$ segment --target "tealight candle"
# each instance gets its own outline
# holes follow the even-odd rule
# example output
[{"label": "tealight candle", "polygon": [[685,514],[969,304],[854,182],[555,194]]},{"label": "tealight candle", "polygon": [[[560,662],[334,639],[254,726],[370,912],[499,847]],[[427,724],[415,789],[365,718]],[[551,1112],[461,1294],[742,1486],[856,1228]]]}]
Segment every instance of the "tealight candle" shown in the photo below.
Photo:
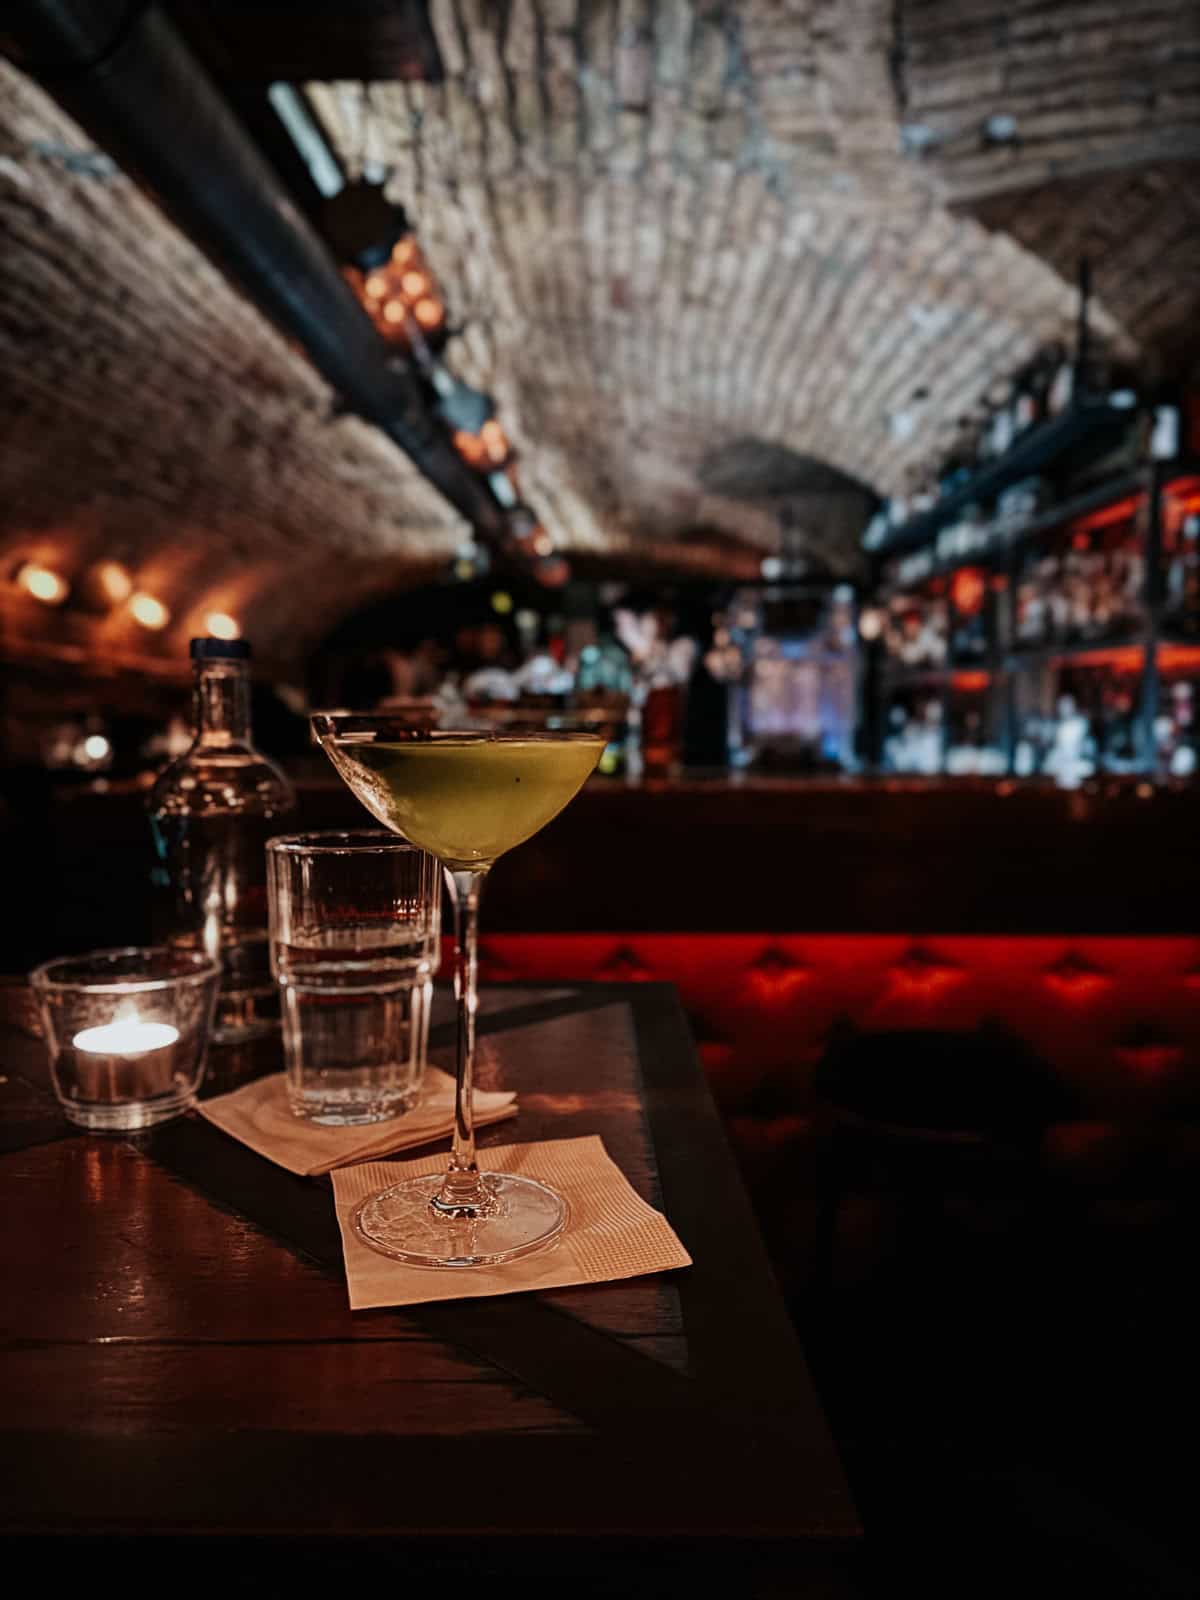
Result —
[{"label": "tealight candle", "polygon": [[170,1024],[127,1018],[81,1030],[72,1036],[70,1060],[59,1060],[60,1082],[71,1087],[75,1098],[92,1103],[116,1103],[149,1099],[170,1091],[173,1085],[179,1030]]},{"label": "tealight candle", "polygon": [[75,1035],[71,1043],[78,1049],[94,1053],[131,1055],[161,1048],[178,1040],[180,1031],[169,1024],[119,1021],[107,1025],[84,1029]]}]

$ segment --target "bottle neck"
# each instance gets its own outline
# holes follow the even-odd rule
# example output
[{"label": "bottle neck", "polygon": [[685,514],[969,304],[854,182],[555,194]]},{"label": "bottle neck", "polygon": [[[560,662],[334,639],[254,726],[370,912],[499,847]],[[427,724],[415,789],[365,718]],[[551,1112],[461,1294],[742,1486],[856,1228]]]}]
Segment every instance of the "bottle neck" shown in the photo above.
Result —
[{"label": "bottle neck", "polygon": [[249,745],[251,740],[250,681],[247,663],[234,661],[209,661],[197,663],[194,670],[193,709],[197,743],[222,746]]}]

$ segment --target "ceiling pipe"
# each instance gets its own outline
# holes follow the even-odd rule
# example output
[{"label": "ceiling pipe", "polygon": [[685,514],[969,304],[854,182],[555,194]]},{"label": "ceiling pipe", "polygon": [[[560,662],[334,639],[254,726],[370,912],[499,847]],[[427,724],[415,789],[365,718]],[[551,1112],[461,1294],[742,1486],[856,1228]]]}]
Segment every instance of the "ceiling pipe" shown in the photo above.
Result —
[{"label": "ceiling pipe", "polygon": [[339,393],[348,408],[382,428],[481,535],[500,540],[505,530],[505,516],[481,481],[466,467],[430,410],[413,366],[383,343],[319,238],[170,22],[153,6],[122,0],[7,0],[0,23],[0,50],[37,81],[86,129],[283,332],[302,345],[316,368]]}]

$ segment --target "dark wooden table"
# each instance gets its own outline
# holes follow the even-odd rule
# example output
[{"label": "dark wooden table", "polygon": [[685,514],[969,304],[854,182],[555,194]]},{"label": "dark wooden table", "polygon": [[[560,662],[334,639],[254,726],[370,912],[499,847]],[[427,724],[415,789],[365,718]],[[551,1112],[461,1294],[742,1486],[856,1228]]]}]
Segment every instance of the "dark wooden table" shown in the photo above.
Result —
[{"label": "dark wooden table", "polygon": [[[349,1312],[328,1181],[292,1178],[193,1116],[132,1139],[73,1135],[48,1097],[42,1046],[29,1035],[25,990],[8,988],[0,1044],[0,1191],[4,1297],[0,1378],[0,1528],[47,1544],[60,1562],[127,1535],[168,1537],[194,1561],[252,1560],[314,1576],[323,1563],[378,1562],[381,1570],[453,1576],[484,1560],[487,1572],[661,1592],[673,1582],[724,1575],[733,1593],[776,1592],[780,1574],[805,1578],[805,1593],[841,1593],[859,1529],[840,1463],[700,1071],[674,991],[663,985],[488,990],[481,1015],[481,1080],[519,1087],[521,1117],[484,1134],[483,1144],[597,1132],[641,1195],[664,1210],[696,1261],[690,1270],[616,1284],[393,1311]],[[276,1063],[264,1053],[215,1055],[210,1075],[217,1090]],[[450,1023],[434,1026],[435,1055],[447,1048]]]}]

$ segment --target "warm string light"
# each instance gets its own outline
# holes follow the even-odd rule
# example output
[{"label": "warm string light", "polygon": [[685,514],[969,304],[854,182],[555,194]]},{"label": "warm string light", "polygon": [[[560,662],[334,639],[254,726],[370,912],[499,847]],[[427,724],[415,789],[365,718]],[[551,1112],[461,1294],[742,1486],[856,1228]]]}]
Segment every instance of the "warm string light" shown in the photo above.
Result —
[{"label": "warm string light", "polygon": [[496,471],[505,466],[512,458],[512,446],[501,424],[496,419],[489,419],[483,423],[477,434],[464,430],[456,430],[453,435],[453,443],[467,465],[476,470]]},{"label": "warm string light", "polygon": [[[144,591],[133,592],[133,581],[125,567],[116,561],[103,561],[91,568],[87,575],[87,584],[91,589],[93,600],[101,596],[114,606],[127,603],[130,614],[142,627],[158,632],[169,624],[171,614],[166,605],[156,597]],[[38,562],[26,562],[17,570],[15,582],[31,597],[47,605],[61,605],[70,594],[70,583],[58,573]],[[223,613],[214,613],[212,617],[220,619],[218,626],[233,627],[233,633],[218,634],[219,637],[237,637],[239,629],[235,621]]]},{"label": "warm string light", "polygon": [[346,269],[346,275],[378,330],[390,342],[412,343],[418,329],[421,338],[435,337],[445,330],[446,310],[430,272],[415,241],[405,237],[394,246],[387,262],[364,271],[353,267]]},{"label": "warm string light", "polygon": [[62,604],[69,592],[69,583],[59,574],[37,562],[25,562],[16,574],[16,582],[27,594],[45,604],[52,605]]},{"label": "warm string light", "polygon": [[139,591],[132,596],[129,602],[130,613],[139,624],[152,631],[158,631],[164,628],[170,620],[170,612],[163,602],[148,593]]},{"label": "warm string light", "polygon": [[240,625],[232,616],[227,613],[219,611],[212,611],[206,616],[205,623],[206,630],[210,636],[222,640],[230,641],[238,639],[241,633]]},{"label": "warm string light", "polygon": [[480,436],[461,430],[456,430],[452,436],[455,447],[467,465],[473,468],[480,468],[485,464],[486,449]]},{"label": "warm string light", "polygon": [[[435,279],[400,207],[389,207],[381,190],[362,187],[358,198],[369,219],[383,211],[382,226],[386,229],[388,215],[400,233],[382,261],[380,245],[388,234],[377,232],[369,240],[357,231],[363,217],[350,233],[358,242],[342,241],[342,260],[355,262],[342,271],[376,329],[387,342],[409,348],[433,392],[436,408],[463,463],[486,479],[499,507],[511,513],[519,502],[512,443],[494,414],[491,398],[460,382],[433,355],[447,337],[447,311]],[[539,574],[548,574],[550,583],[562,583],[565,567],[549,537],[531,515],[525,528],[512,524],[508,540],[523,556],[534,556]],[[459,554],[454,570],[460,578],[477,573],[478,563]]]},{"label": "warm string light", "polygon": [[489,461],[495,466],[501,466],[507,461],[511,452],[510,444],[500,423],[493,418],[483,424],[480,434],[480,438]]}]

